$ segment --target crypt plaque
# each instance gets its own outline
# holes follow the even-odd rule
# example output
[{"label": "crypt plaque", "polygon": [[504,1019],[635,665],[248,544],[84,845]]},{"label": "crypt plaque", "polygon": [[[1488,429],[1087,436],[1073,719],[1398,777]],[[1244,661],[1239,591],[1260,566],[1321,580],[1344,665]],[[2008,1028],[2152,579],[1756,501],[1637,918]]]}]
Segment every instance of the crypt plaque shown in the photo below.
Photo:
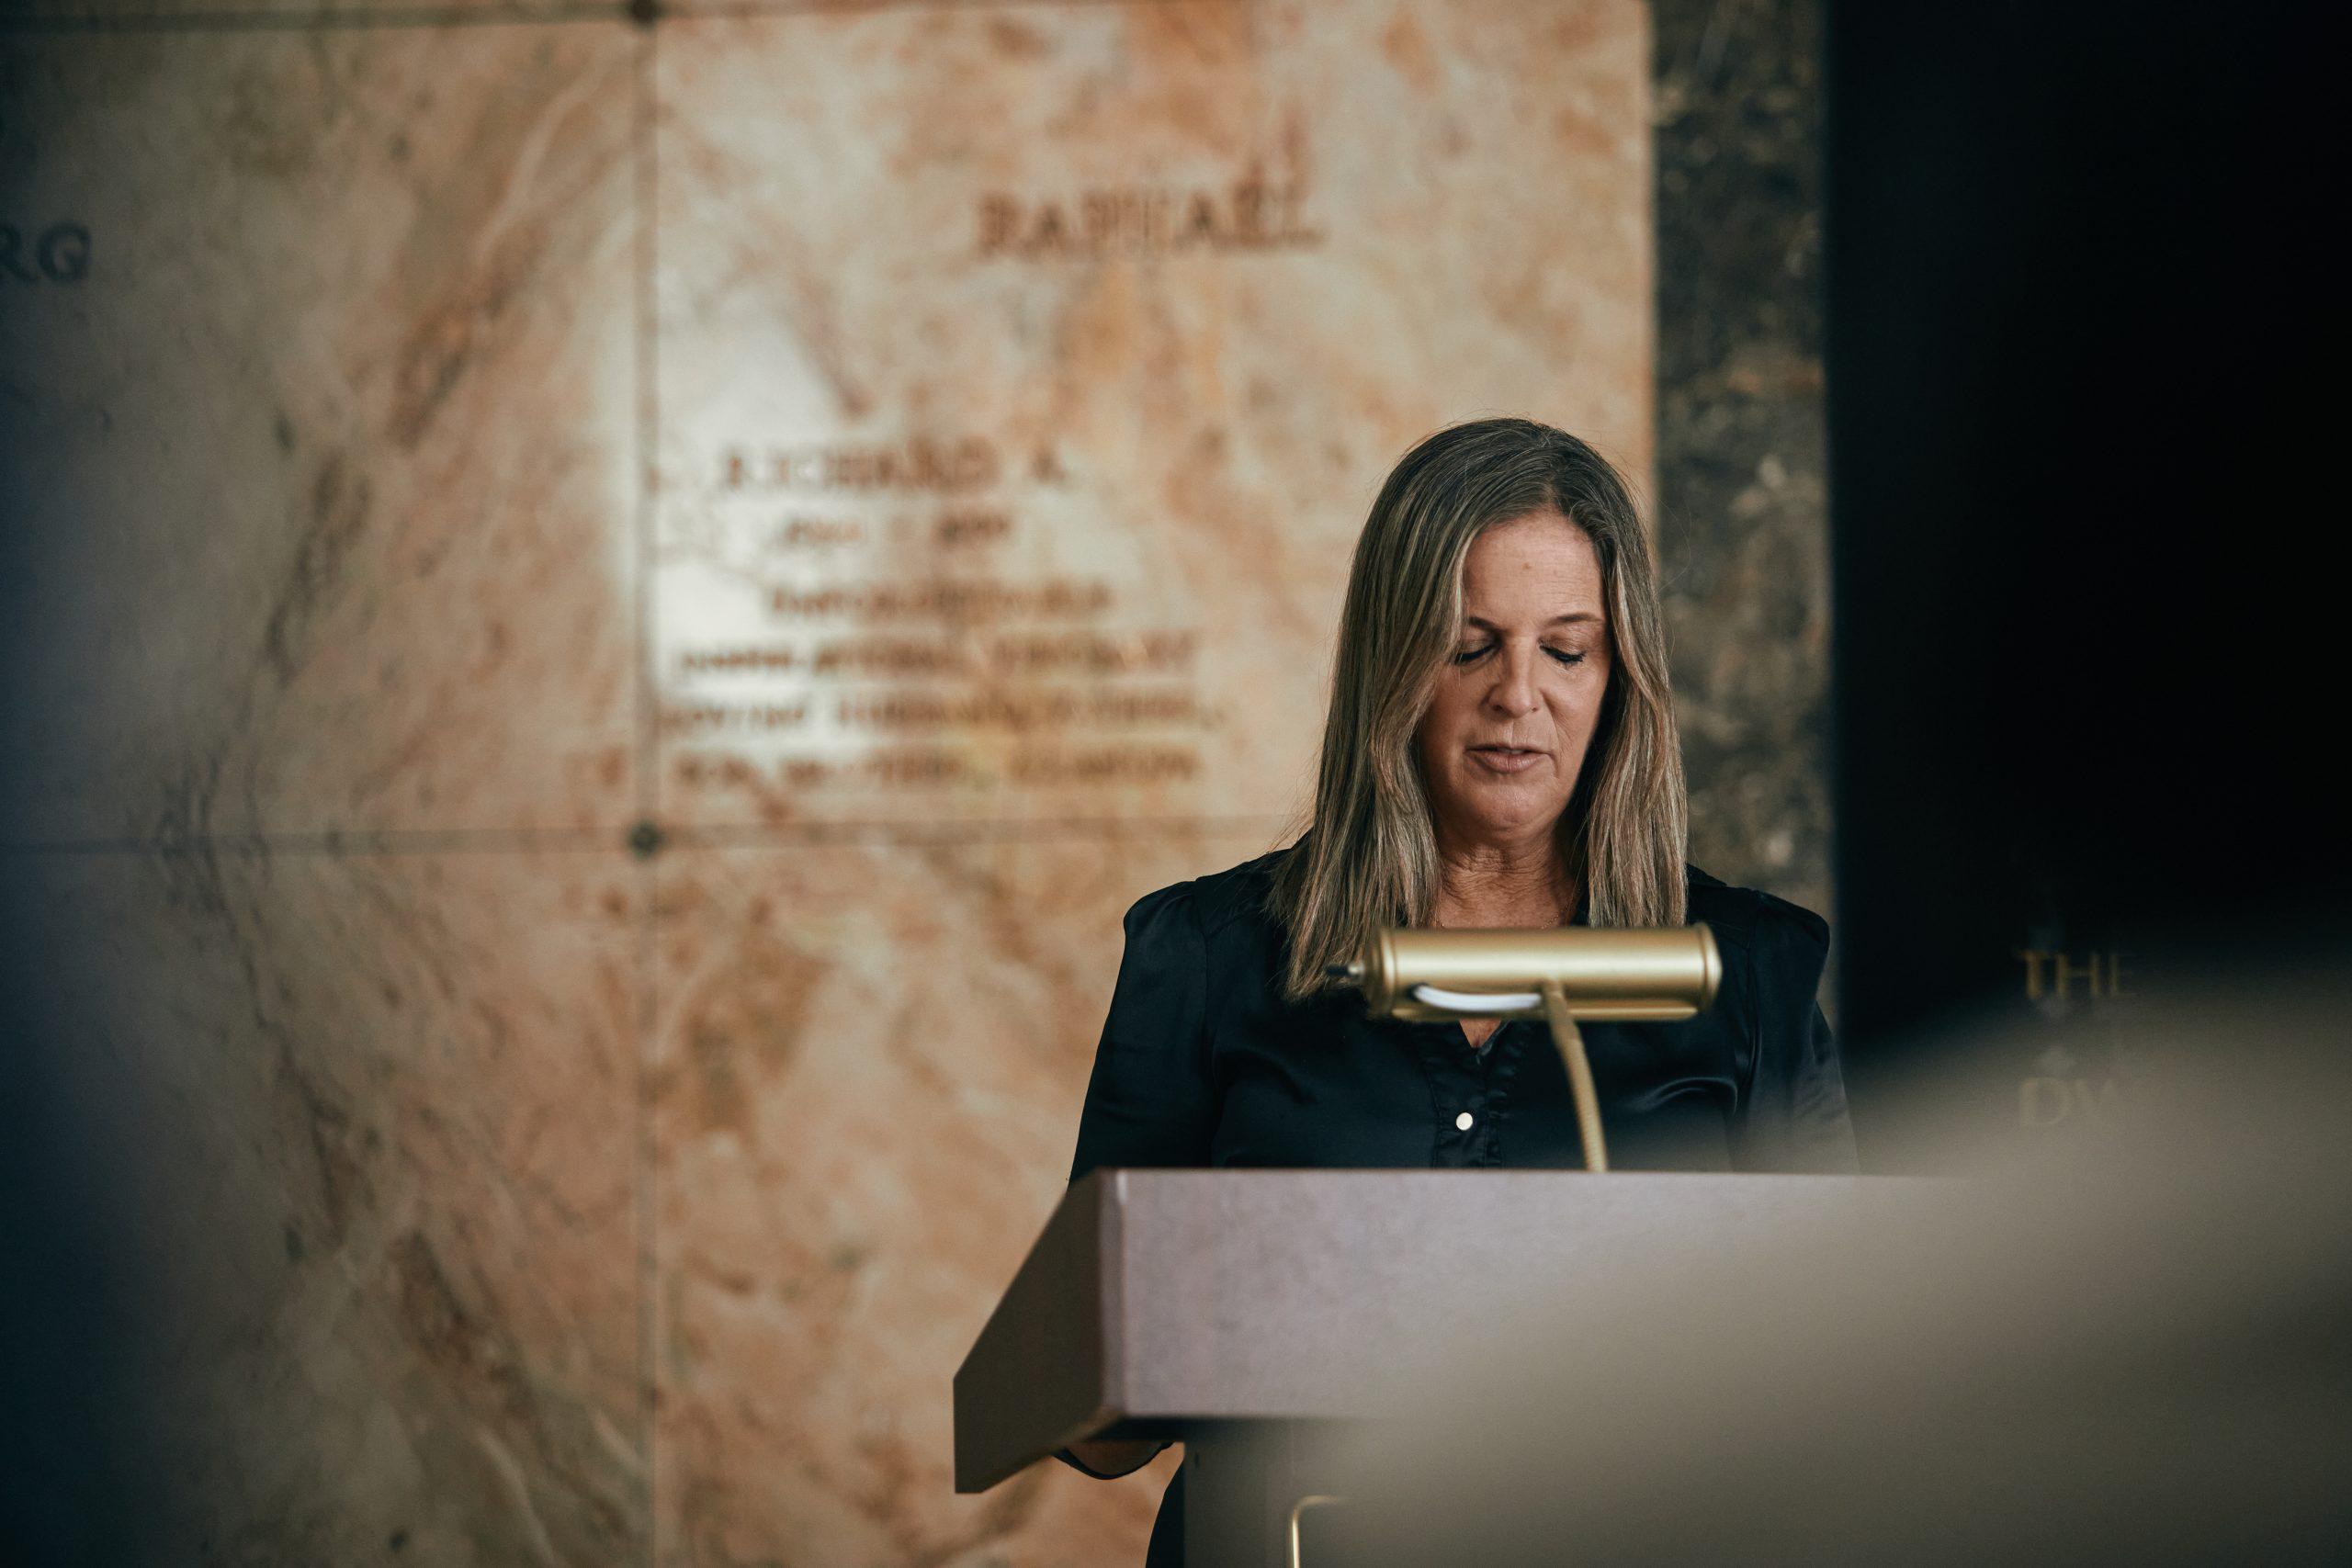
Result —
[{"label": "crypt plaque", "polygon": [[1385,470],[1419,435],[1458,419],[1519,412],[1574,429],[1646,478],[1651,351],[1645,26],[1640,6],[1136,5],[1040,11],[931,9],[671,23],[659,51],[656,534],[650,592],[662,817],[683,824],[1269,818],[1289,811],[1308,785],[1350,547]]}]

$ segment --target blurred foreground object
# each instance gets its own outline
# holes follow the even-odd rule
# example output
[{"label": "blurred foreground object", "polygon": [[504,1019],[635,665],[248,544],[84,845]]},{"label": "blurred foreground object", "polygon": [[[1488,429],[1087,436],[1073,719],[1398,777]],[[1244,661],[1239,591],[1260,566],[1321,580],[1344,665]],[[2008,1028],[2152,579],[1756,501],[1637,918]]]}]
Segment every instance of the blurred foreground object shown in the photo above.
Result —
[{"label": "blurred foreground object", "polygon": [[1703,1259],[1642,1246],[1598,1258],[1515,1311],[1424,1383],[1416,1419],[1353,1433],[1329,1459],[1353,1483],[1351,1518],[1323,1561],[1384,1564],[1605,1562],[2345,1562],[2352,1548],[2352,1141],[2345,1136],[2352,1084],[2330,986],[2306,978],[2174,1008],[2170,1045],[2125,1115],[2099,1135],[2001,1174],[1917,1187],[1921,1201],[1894,1207],[1849,1206],[1756,1228]]},{"label": "blurred foreground object", "polygon": [[[1185,1442],[1187,1560],[1226,1565],[1755,1562],[1831,1562],[2342,1561],[2352,1543],[2352,1349],[2351,1145],[2342,1134],[2352,1087],[2334,1009],[2290,984],[2174,1011],[2171,1042],[2131,1111],[2098,1138],[1997,1172],[1956,1180],[1476,1172],[1103,1171],[1074,1186],[956,1377],[958,1489],[982,1490],[1065,1441],[1175,1436]],[[1927,1138],[1938,1096],[1926,1090],[1908,1135]]]}]

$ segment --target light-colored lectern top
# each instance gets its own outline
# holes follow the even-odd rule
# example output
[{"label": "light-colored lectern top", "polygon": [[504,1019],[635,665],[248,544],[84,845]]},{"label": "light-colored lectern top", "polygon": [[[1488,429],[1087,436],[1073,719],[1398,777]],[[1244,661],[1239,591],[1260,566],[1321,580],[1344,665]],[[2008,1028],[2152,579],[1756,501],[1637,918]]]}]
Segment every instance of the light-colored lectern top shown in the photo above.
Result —
[{"label": "light-colored lectern top", "polygon": [[1126,1423],[1162,1431],[1193,1423],[1365,1416],[1380,1414],[1383,1392],[1440,1348],[1557,1295],[1567,1311],[1579,1269],[1668,1267],[1772,1224],[1827,1219],[1903,1185],[1857,1178],[1504,1171],[1099,1170],[1070,1187],[955,1377],[956,1490],[980,1492],[1064,1445]]}]

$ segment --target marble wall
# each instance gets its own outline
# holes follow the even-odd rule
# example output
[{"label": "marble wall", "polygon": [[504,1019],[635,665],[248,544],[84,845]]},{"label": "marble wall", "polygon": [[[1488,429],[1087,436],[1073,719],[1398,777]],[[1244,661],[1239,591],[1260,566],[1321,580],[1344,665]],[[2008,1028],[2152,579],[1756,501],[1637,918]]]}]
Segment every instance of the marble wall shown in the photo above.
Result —
[{"label": "marble wall", "polygon": [[1114,1484],[1046,1466],[979,1499],[949,1491],[948,1378],[1058,1191],[1126,903],[1277,842],[1307,776],[1348,547],[1388,462],[1432,426],[1487,412],[1529,412],[1594,437],[1658,501],[1703,864],[1821,904],[1826,874],[1817,718],[1825,649],[1809,51],[1803,11],[1588,0],[1154,0],[1091,4],[534,6],[503,0],[57,0],[0,19],[0,334],[11,529],[0,547],[0,837],[38,1105],[107,1242],[137,1332],[121,1342],[144,1483],[100,1529],[168,1562],[1079,1564],[1136,1560],[1170,1460]]},{"label": "marble wall", "polygon": [[1822,8],[1812,0],[1660,0],[1655,6],[1657,521],[1680,726],[1691,786],[1691,859],[1736,883],[1768,888],[1823,913],[1831,913],[1827,673],[1830,649],[1821,235]]}]

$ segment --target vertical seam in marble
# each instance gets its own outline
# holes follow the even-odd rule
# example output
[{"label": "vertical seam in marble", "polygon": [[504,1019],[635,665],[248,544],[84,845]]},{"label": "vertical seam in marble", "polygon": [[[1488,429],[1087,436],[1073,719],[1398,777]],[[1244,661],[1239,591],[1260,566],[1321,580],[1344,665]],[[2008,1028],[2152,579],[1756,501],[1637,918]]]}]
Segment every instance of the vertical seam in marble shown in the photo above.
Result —
[{"label": "vertical seam in marble", "polygon": [[635,404],[635,486],[632,616],[636,643],[634,706],[636,754],[635,780],[637,817],[640,822],[653,822],[658,807],[658,737],[655,708],[653,599],[650,592],[659,429],[657,233],[659,178],[656,141],[653,63],[659,28],[649,26],[638,30],[633,65],[631,148],[634,206],[633,284]]},{"label": "vertical seam in marble", "polygon": [[[653,823],[658,804],[658,762],[655,728],[650,582],[659,410],[656,373],[658,174],[654,134],[656,27],[645,26],[632,40],[631,105],[633,375],[636,378],[632,453],[635,468],[631,601],[632,606],[636,816],[640,826]],[[643,1477],[640,1496],[645,1560],[649,1567],[661,1560],[657,1412],[660,1258],[657,1231],[658,1129],[650,1093],[659,1043],[658,967],[659,853],[639,861],[637,959],[639,982],[634,1100],[635,1206],[638,1224],[639,1447]]]},{"label": "vertical seam in marble", "polygon": [[646,1563],[659,1562],[661,1517],[658,1505],[657,1419],[659,1266],[655,1203],[658,1136],[650,1094],[658,1019],[658,861],[648,860],[636,868],[639,902],[636,962],[639,980],[637,1073],[634,1086],[635,1201],[638,1226],[639,1450],[642,1479],[639,1496]]}]

